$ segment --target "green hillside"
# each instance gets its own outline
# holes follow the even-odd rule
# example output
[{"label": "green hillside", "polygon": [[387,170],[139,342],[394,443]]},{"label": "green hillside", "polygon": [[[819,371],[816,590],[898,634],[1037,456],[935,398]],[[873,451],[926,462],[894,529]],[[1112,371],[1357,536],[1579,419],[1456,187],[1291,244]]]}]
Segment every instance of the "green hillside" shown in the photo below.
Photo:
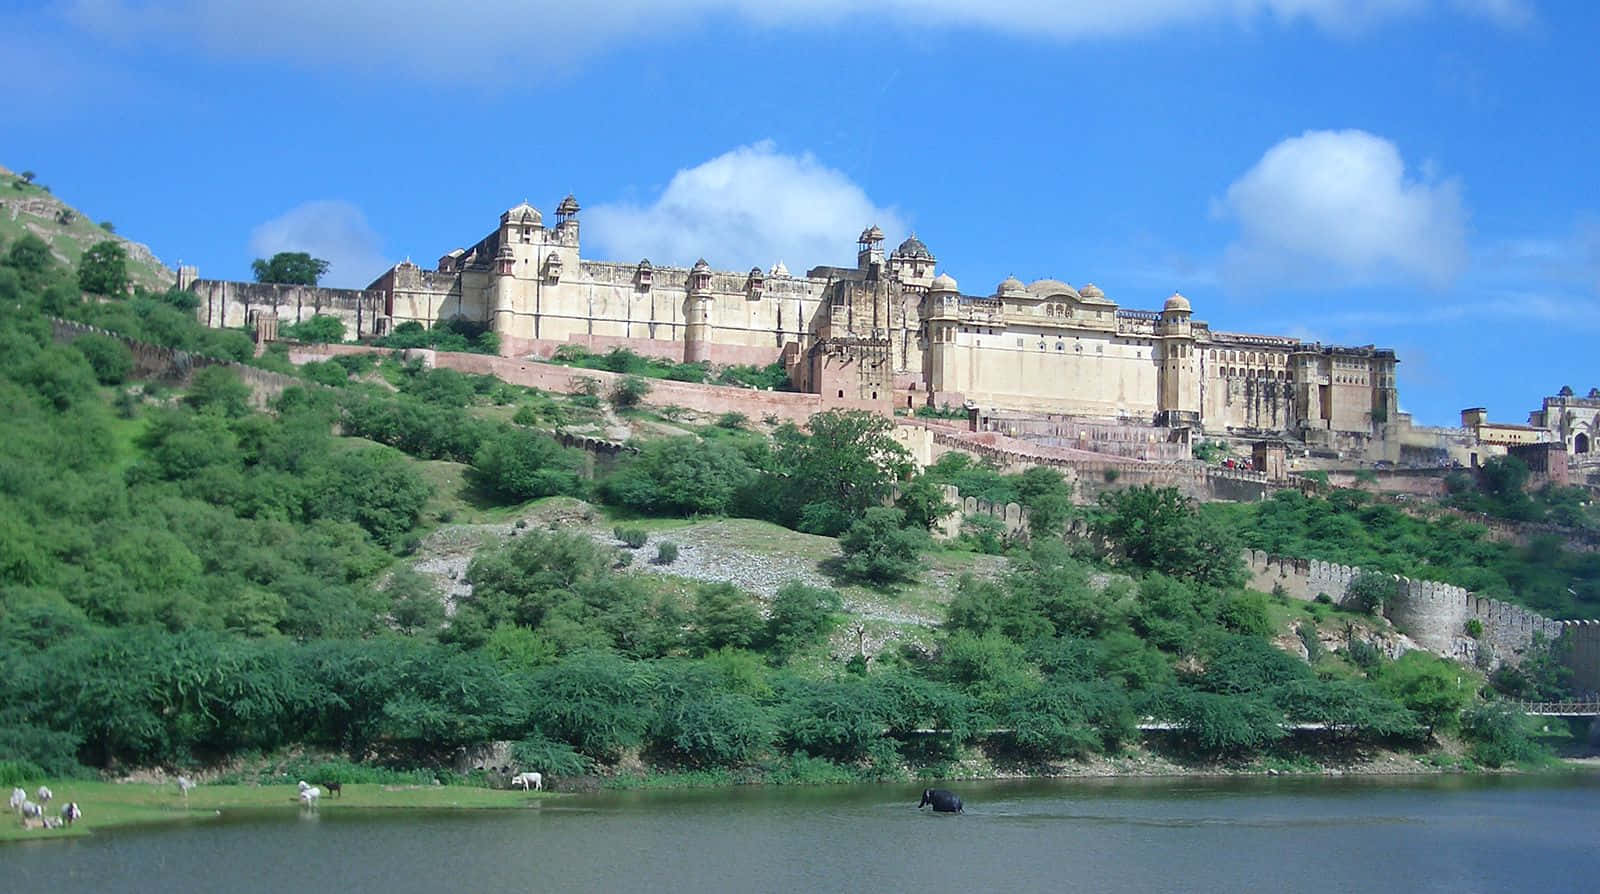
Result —
[{"label": "green hillside", "polygon": [[144,245],[107,232],[93,216],[62,201],[36,180],[29,184],[21,174],[0,166],[0,241],[8,245],[28,232],[38,236],[50,246],[56,262],[75,268],[87,248],[108,238],[118,241],[128,253],[128,277],[134,285],[152,289],[165,289],[175,282],[176,276]]}]

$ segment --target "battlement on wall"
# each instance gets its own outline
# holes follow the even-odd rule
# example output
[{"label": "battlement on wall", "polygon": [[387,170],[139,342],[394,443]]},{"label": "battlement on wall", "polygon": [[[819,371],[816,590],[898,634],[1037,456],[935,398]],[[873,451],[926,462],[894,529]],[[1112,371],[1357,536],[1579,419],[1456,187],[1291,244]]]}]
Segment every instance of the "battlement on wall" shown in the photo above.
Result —
[{"label": "battlement on wall", "polygon": [[118,340],[130,349],[134,360],[133,376],[182,385],[187,383],[198,370],[211,366],[224,366],[234,371],[251,390],[252,404],[259,409],[265,409],[271,399],[290,387],[321,388],[325,386],[282,374],[249,366],[230,360],[180,350],[136,340],[119,333],[74,321],[51,317],[52,335],[57,343],[68,344],[86,335],[97,334]]},{"label": "battlement on wall", "polygon": [[[1583,641],[1584,670],[1575,659],[1573,667],[1587,687],[1600,688],[1600,621],[1555,621],[1521,606],[1478,595],[1449,583],[1391,575],[1396,584],[1396,595],[1382,607],[1384,617],[1429,650],[1471,663],[1518,663],[1537,633],[1550,640],[1567,636],[1576,648]],[[1245,550],[1243,556],[1250,573],[1252,588],[1269,592],[1278,590],[1294,598],[1309,601],[1324,593],[1337,602],[1344,603],[1350,584],[1363,572],[1359,567],[1324,561],[1273,555],[1261,550]],[[1467,631],[1468,622],[1474,619],[1482,625],[1481,635],[1473,638]]]}]

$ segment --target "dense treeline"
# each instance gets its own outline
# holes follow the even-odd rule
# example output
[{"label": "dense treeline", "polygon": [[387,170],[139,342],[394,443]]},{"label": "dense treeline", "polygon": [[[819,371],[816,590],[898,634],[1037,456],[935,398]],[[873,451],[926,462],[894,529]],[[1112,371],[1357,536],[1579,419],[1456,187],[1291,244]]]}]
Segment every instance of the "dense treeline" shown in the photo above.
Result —
[{"label": "dense treeline", "polygon": [[52,772],[95,766],[196,763],[293,746],[337,749],[353,759],[404,765],[438,765],[454,748],[502,737],[519,741],[522,758],[560,774],[640,753],[659,766],[758,769],[774,778],[941,771],[966,748],[981,746],[999,760],[1041,760],[1113,752],[1130,744],[1143,717],[1166,721],[1174,748],[1212,756],[1246,757],[1282,746],[1288,723],[1322,723],[1342,744],[1420,744],[1433,732],[1463,727],[1489,763],[1528,756],[1522,728],[1476,698],[1472,675],[1414,652],[1395,663],[1358,638],[1310,664],[1275,648],[1266,597],[1240,590],[1237,556],[1217,542],[1224,533],[1169,491],[1138,490],[1106,501],[1095,524],[1121,533],[1121,568],[1134,578],[1110,580],[1049,535],[1014,558],[1001,580],[963,579],[931,649],[911,647],[837,661],[825,644],[839,621],[840,594],[792,583],[765,604],[726,584],[693,584],[627,572],[616,549],[575,533],[518,529],[503,545],[480,551],[467,570],[471,593],[447,622],[439,593],[395,555],[412,548],[431,489],[416,458],[471,463],[486,499],[510,504],[549,493],[589,494],[645,514],[745,513],[816,533],[844,536],[845,566],[867,581],[915,573],[915,533],[938,513],[934,485],[957,474],[1009,489],[1035,513],[1036,534],[1065,522],[1067,490],[1058,475],[990,476],[984,469],[941,467],[937,475],[913,479],[887,422],[865,414],[825,414],[767,440],[731,424],[703,437],[660,440],[591,483],[579,474],[579,456],[525,426],[486,419],[472,411],[528,398],[505,384],[435,369],[389,364],[386,387],[354,380],[376,371],[358,357],[305,373],[340,389],[289,389],[269,414],[253,411],[240,381],[224,368],[203,369],[179,397],[149,383],[128,388],[126,349],[112,338],[53,344],[45,313],[76,316],[165,344],[205,347],[243,338],[239,333],[207,333],[182,309],[182,296],[141,296],[127,301],[82,302],[66,274],[13,245],[0,264],[0,757],[33,761]]}]

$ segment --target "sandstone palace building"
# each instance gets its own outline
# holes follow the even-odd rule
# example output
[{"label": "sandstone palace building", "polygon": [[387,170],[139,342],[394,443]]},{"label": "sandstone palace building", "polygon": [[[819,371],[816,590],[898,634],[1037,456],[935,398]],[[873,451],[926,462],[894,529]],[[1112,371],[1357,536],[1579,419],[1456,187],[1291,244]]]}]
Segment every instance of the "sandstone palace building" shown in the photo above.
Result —
[{"label": "sandstone palace building", "polygon": [[780,263],[768,270],[718,271],[702,260],[690,267],[586,259],[580,253],[579,203],[570,195],[556,206],[553,227],[527,202],[503,212],[496,227],[472,245],[447,252],[428,270],[406,261],[383,273],[365,290],[306,289],[188,279],[202,300],[201,317],[212,325],[245,326],[253,314],[274,314],[285,324],[319,313],[339,315],[357,336],[377,335],[409,320],[428,326],[454,317],[489,326],[501,336],[502,354],[547,357],[560,345],[577,343],[597,351],[622,346],[652,356],[717,365],[786,363],[795,386],[847,405],[901,408],[931,405],[1098,419],[1208,433],[1287,437],[1313,445],[1371,452],[1397,418],[1396,358],[1392,350],[1307,343],[1292,337],[1216,331],[1196,318],[1187,298],[1174,293],[1154,309],[1125,309],[1098,287],[1045,278],[1026,283],[1011,277],[978,295],[963,290],[915,235],[886,252],[884,235],[875,225],[859,233],[854,267],[816,266],[796,276]]}]

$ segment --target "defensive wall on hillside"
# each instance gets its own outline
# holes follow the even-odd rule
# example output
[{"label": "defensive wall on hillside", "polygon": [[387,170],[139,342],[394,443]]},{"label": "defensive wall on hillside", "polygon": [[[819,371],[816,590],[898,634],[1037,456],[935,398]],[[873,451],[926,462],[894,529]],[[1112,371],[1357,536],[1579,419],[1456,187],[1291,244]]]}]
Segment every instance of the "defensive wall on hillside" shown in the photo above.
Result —
[{"label": "defensive wall on hillside", "polygon": [[347,337],[354,338],[382,334],[378,330],[378,321],[384,314],[385,296],[382,291],[330,288],[326,287],[223,281],[193,278],[193,268],[180,269],[179,286],[193,293],[201,301],[195,315],[202,324],[213,328],[244,327],[249,324],[252,313],[265,312],[276,314],[280,328],[305,321],[316,315],[335,317],[345,324]]},{"label": "defensive wall on hillside", "polygon": [[1074,501],[1081,505],[1093,504],[1102,492],[1140,485],[1174,487],[1187,496],[1198,500],[1253,501],[1264,499],[1279,489],[1296,488],[1309,492],[1316,486],[1304,479],[1274,480],[1264,473],[1240,469],[1228,469],[1191,462],[1141,460],[1067,447],[1044,446],[992,432],[973,432],[924,420],[900,419],[901,428],[927,431],[926,437],[907,432],[900,437],[923,464],[931,464],[947,451],[960,450],[986,459],[1004,471],[1017,472],[1033,466],[1046,466],[1059,469],[1073,488]]},{"label": "defensive wall on hillside", "polygon": [[[1480,648],[1492,647],[1486,659],[1518,663],[1537,632],[1550,640],[1564,639],[1570,647],[1568,661],[1574,672],[1574,685],[1580,689],[1600,689],[1600,621],[1554,621],[1520,606],[1480,596],[1446,583],[1396,576],[1396,594],[1382,608],[1383,614],[1398,628],[1427,649],[1471,663],[1478,662]],[[1244,551],[1254,589],[1270,592],[1277,588],[1291,597],[1310,601],[1323,592],[1336,601],[1344,601],[1350,583],[1362,572],[1358,567],[1320,561],[1277,556],[1258,550]],[[1467,623],[1473,619],[1482,624],[1482,633],[1477,639],[1467,634]]]},{"label": "defensive wall on hillside", "polygon": [[[651,389],[646,402],[660,406],[674,405],[709,414],[740,412],[757,421],[771,415],[782,421],[804,424],[812,415],[830,408],[860,409],[881,412],[882,402],[826,399],[817,394],[769,391],[655,379],[648,379]],[[464,373],[496,376],[510,383],[560,393],[575,393],[589,382],[597,383],[602,392],[609,392],[625,375],[515,358],[466,353],[411,349],[406,355],[421,357],[426,366],[452,369]],[[289,360],[297,364],[350,354],[389,353],[392,349],[353,345],[299,345],[290,349]]]},{"label": "defensive wall on hillside", "polygon": [[74,321],[51,318],[53,338],[59,343],[68,344],[85,335],[97,334],[115,339],[128,347],[134,359],[133,377],[149,378],[177,385],[186,385],[197,370],[210,366],[224,366],[232,369],[251,390],[253,404],[258,408],[265,408],[270,400],[290,387],[314,388],[319,386],[302,379],[222,359],[156,345],[129,338],[118,333]]}]

